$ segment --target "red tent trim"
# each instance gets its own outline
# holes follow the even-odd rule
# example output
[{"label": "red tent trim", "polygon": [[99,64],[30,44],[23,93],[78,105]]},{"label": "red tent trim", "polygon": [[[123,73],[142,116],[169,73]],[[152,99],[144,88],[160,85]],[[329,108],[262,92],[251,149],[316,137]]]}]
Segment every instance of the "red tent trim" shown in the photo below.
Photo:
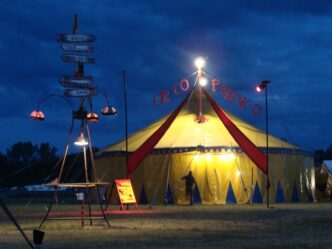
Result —
[{"label": "red tent trim", "polygon": [[166,132],[177,116],[180,111],[183,107],[191,94],[191,91],[177,108],[153,134],[135,151],[131,154],[130,154],[128,158],[127,172],[127,176],[128,178],[144,159],[146,156],[155,146],[163,136]]},{"label": "red tent trim", "polygon": [[241,131],[231,120],[226,114],[218,105],[207,92],[203,89],[203,91],[212,107],[213,107],[218,116],[225,126],[231,135],[238,144],[251,160],[266,174],[267,174],[268,170],[267,158],[265,154],[260,151]]}]

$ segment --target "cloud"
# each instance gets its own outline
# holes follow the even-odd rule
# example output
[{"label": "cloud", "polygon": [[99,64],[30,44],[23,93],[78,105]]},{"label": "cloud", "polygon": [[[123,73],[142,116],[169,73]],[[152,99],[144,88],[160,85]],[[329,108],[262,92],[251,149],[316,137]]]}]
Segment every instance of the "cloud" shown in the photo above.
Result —
[{"label": "cloud", "polygon": [[[100,90],[106,89],[110,92],[111,102],[119,109],[119,117],[102,120],[94,128],[99,148],[123,137],[124,117],[123,82],[121,71],[126,70],[127,75],[129,123],[130,132],[141,128],[171,111],[181,101],[180,97],[172,99],[171,103],[157,108],[152,105],[152,98],[163,90],[170,90],[181,78],[188,78],[195,70],[193,63],[194,58],[199,55],[207,57],[207,72],[215,78],[219,79],[243,95],[264,104],[264,99],[253,92],[254,85],[262,79],[272,79],[269,93],[279,98],[271,98],[271,102],[277,102],[280,110],[270,105],[271,128],[275,135],[284,136],[286,121],[295,143],[305,147],[316,148],[327,147],[330,143],[327,138],[332,136],[326,124],[331,123],[329,91],[331,92],[331,34],[330,29],[332,21],[331,10],[332,4],[319,1],[293,1],[289,2],[271,1],[180,1],[176,2],[126,1],[75,1],[49,0],[21,1],[1,1],[2,14],[0,18],[0,49],[1,53],[0,62],[0,101],[4,116],[1,128],[8,130],[12,128],[26,127],[26,134],[11,132],[11,138],[4,138],[0,151],[8,147],[13,140],[28,139],[40,141],[34,133],[38,131],[44,138],[57,146],[62,146],[59,137],[66,137],[66,116],[70,119],[70,108],[57,99],[47,101],[44,106],[50,119],[41,126],[32,125],[28,115],[43,94],[61,89],[58,80],[60,76],[73,74],[75,65],[62,62],[60,58],[62,53],[56,38],[56,33],[72,33],[73,14],[78,13],[80,33],[93,34],[98,38],[94,43],[96,63],[85,67],[86,75],[92,75]],[[216,96],[217,101],[245,119],[264,129],[264,123],[230,106],[225,105],[220,97]],[[101,93],[94,102],[94,110],[99,111],[106,101]],[[319,137],[320,126],[326,128],[326,134]],[[72,99],[75,109],[78,104],[78,99]]]}]

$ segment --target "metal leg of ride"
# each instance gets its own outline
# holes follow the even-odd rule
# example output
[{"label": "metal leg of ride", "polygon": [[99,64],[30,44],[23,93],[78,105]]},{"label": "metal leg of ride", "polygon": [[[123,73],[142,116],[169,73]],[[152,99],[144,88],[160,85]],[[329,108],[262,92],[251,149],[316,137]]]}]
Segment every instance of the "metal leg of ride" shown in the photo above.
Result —
[{"label": "metal leg of ride", "polygon": [[92,226],[92,218],[91,203],[91,193],[90,188],[86,189],[88,190],[88,202],[89,214],[90,222],[90,226]]},{"label": "metal leg of ride", "polygon": [[48,217],[55,202],[55,199],[48,205],[47,210],[47,211],[44,217],[43,218],[43,219],[39,226],[39,230],[43,225],[45,221],[46,221]]},{"label": "metal leg of ride", "polygon": [[98,185],[96,188],[99,202],[100,208],[103,216],[109,228],[111,228],[110,224],[108,220],[108,218],[107,218],[102,205],[102,201]]},{"label": "metal leg of ride", "polygon": [[113,181],[110,192],[109,197],[106,198],[106,202],[105,206],[104,211],[106,211],[111,201],[112,194],[114,189],[115,182]]}]

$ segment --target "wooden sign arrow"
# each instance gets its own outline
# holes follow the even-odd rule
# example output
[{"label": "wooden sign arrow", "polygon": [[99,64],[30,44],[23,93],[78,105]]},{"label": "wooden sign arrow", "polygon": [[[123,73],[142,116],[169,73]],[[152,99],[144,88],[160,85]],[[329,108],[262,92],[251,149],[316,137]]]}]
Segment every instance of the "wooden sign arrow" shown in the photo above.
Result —
[{"label": "wooden sign arrow", "polygon": [[61,49],[64,51],[70,51],[81,52],[85,52],[89,53],[93,52],[93,46],[86,44],[72,44],[64,43],[66,44],[61,44]]},{"label": "wooden sign arrow", "polygon": [[80,77],[63,75],[58,80],[61,85],[65,87],[76,88],[95,88],[94,84],[93,83],[93,78],[90,76],[86,76]]},{"label": "wooden sign arrow", "polygon": [[95,89],[65,89],[64,91],[64,95],[68,97],[81,97],[93,95],[97,95],[97,93]]},{"label": "wooden sign arrow", "polygon": [[96,39],[95,36],[86,34],[58,34],[57,36],[57,40],[61,42],[92,42]]},{"label": "wooden sign arrow", "polygon": [[94,56],[90,55],[73,55],[65,54],[67,55],[62,55],[61,57],[64,62],[82,63],[88,63],[92,64],[95,63],[95,59]]}]

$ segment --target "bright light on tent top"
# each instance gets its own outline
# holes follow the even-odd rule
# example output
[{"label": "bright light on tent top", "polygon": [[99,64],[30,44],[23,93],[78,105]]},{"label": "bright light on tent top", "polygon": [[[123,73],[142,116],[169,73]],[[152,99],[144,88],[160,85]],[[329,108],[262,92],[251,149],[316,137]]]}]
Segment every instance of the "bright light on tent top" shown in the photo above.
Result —
[{"label": "bright light on tent top", "polygon": [[204,68],[205,67],[205,63],[206,63],[204,58],[202,57],[198,57],[195,61],[195,66],[200,70]]}]

